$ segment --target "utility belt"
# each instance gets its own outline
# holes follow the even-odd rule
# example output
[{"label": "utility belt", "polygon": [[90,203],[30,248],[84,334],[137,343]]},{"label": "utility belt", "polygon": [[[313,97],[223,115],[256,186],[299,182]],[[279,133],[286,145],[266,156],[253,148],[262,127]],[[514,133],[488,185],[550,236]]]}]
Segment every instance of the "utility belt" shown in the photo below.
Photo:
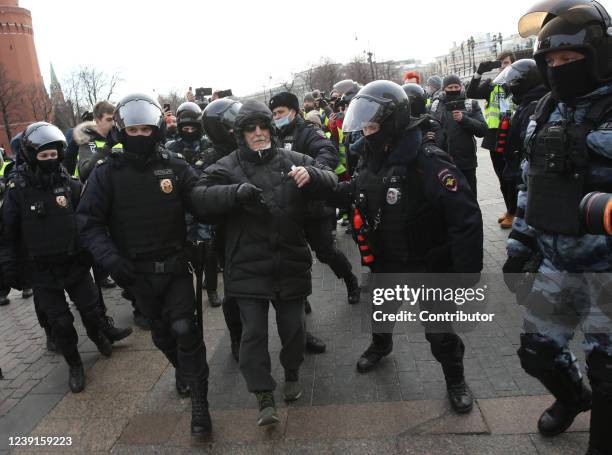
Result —
[{"label": "utility belt", "polygon": [[188,263],[186,255],[182,252],[173,257],[169,258],[164,261],[133,261],[134,270],[138,273],[155,274],[177,274],[188,271]]}]

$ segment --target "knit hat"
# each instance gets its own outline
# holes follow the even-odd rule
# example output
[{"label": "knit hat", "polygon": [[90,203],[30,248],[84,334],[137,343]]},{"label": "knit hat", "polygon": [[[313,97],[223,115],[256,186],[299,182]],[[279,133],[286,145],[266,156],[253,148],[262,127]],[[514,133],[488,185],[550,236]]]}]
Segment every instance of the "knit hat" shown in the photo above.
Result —
[{"label": "knit hat", "polygon": [[443,80],[443,88],[445,88],[449,85],[453,84],[457,84],[462,85],[462,82],[458,75],[453,74],[446,76]]}]

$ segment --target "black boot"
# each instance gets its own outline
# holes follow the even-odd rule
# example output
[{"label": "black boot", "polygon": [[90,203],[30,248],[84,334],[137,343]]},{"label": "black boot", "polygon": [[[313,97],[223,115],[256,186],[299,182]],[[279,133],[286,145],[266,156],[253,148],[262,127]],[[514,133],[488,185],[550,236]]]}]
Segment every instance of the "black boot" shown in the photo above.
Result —
[{"label": "black boot", "polygon": [[314,336],[308,331],[306,333],[306,351],[317,354],[325,352],[326,348],[326,344],[320,339]]},{"label": "black boot", "polygon": [[218,307],[222,305],[222,300],[219,296],[216,290],[207,290],[207,294],[209,303],[211,307]]},{"label": "black boot", "polygon": [[390,354],[393,347],[392,334],[373,334],[372,341],[370,345],[363,354],[362,354],[357,363],[357,371],[363,373],[371,371],[375,368],[382,358]]},{"label": "black boot", "polygon": [[205,438],[209,436],[212,431],[212,422],[208,407],[207,395],[208,389],[208,385],[207,381],[195,382],[191,386],[192,417],[191,424],[191,436],[197,438]]},{"label": "black boot", "polygon": [[121,340],[129,336],[133,332],[131,328],[119,328],[114,326],[114,319],[108,316],[104,316],[102,330],[110,342],[113,343]]},{"label": "black boot", "polygon": [[10,303],[10,299],[6,296],[2,296],[1,298],[0,296],[0,306],[5,306],[9,304]]},{"label": "black boot", "polygon": [[72,351],[64,355],[65,358],[69,366],[69,386],[70,390],[74,393],[78,393],[84,390],[85,384],[85,376],[84,369],[80,355],[75,347]]},{"label": "black boot", "polygon": [[553,404],[548,408],[544,412],[538,420],[538,430],[544,436],[550,437],[555,436],[567,430],[571,425],[578,414],[591,409],[591,392],[581,381],[580,386],[580,390],[576,395],[576,400],[568,401],[557,398]]},{"label": "black boot", "polygon": [[100,353],[106,357],[110,357],[112,353],[112,343],[101,330],[96,334],[91,335],[90,338],[94,343]]},{"label": "black boot", "polygon": [[348,304],[355,304],[359,303],[361,291],[357,277],[351,273],[348,277],[344,279],[346,285],[348,298]]},{"label": "black boot", "polygon": [[462,361],[458,361],[456,362],[450,362],[442,364],[442,366],[445,378],[449,400],[452,408],[458,413],[467,413],[471,411],[473,407],[473,397],[464,379],[464,370]]},{"label": "black boot", "polygon": [[190,387],[188,382],[184,380],[180,373],[179,369],[175,369],[175,384],[176,390],[179,396],[185,398],[190,396]]}]

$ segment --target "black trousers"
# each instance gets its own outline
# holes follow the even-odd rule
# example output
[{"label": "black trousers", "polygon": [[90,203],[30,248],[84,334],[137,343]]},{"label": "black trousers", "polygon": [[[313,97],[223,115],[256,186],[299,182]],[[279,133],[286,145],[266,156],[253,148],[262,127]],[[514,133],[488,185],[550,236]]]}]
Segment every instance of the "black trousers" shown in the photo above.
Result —
[{"label": "black trousers", "polygon": [[204,259],[204,279],[207,292],[208,291],[216,291],[218,286],[218,258],[216,249],[214,244],[214,240],[209,241],[205,242]]},{"label": "black trousers", "polygon": [[461,171],[465,177],[469,185],[473,192],[475,197],[477,197],[477,187],[476,168],[472,168],[474,169],[461,169]]},{"label": "black trousers", "polygon": [[[240,312],[243,329],[240,348],[239,361],[239,366],[250,392],[270,391],[275,389],[276,383],[271,374],[271,362],[268,347],[268,312],[270,301],[263,299],[245,299],[236,299]],[[304,299],[284,301],[276,300],[271,302],[276,312],[276,319],[278,331],[282,346],[280,353],[280,362],[285,370],[298,370],[304,359],[306,336],[304,317]]]},{"label": "black trousers", "polygon": [[490,150],[491,161],[496,175],[500,184],[500,190],[504,199],[507,211],[510,215],[516,212],[517,197],[516,182],[514,181],[510,181],[503,176],[503,172],[506,165],[506,161],[502,153],[498,153]]},{"label": "black trousers", "polygon": [[[348,278],[352,272],[352,266],[344,254],[335,246],[331,228],[331,224],[327,218],[316,218],[307,220],[304,226],[306,238],[310,246],[315,253],[318,260],[322,263],[329,265],[336,277],[341,279]],[[333,220],[335,226],[335,215],[330,215]]]},{"label": "black trousers", "polygon": [[129,291],[134,295],[137,307],[143,315],[151,321],[151,333],[153,342],[157,348],[161,350],[175,367],[179,369],[185,380],[189,382],[200,382],[208,379],[209,370],[206,358],[206,349],[196,324],[195,311],[195,294],[193,284],[193,277],[185,265],[185,269],[175,273],[138,273],[136,282],[129,287]]},{"label": "black trousers", "polygon": [[232,341],[240,341],[242,333],[242,323],[240,315],[240,310],[236,299],[232,297],[226,297],[223,299],[222,306],[225,321],[230,333],[230,337]]},{"label": "black trousers", "polygon": [[[34,299],[41,315],[39,321],[43,316],[50,328],[58,347],[70,365],[74,364],[79,362],[77,348],[78,336],[73,324],[74,320],[64,293],[64,289],[43,287],[33,287]],[[97,336],[102,324],[102,313],[98,304],[98,290],[88,271],[80,279],[72,284],[66,285],[65,290],[79,312],[87,333],[90,338]]]}]

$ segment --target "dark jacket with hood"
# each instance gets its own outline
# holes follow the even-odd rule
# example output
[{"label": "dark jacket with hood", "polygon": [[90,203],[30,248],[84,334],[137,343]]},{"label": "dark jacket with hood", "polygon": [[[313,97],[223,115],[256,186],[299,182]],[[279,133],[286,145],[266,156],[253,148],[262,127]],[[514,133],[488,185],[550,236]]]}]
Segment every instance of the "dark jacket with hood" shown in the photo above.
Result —
[{"label": "dark jacket with hood", "polygon": [[477,102],[466,98],[463,92],[451,101],[463,101],[462,110],[463,117],[459,123],[452,118],[452,113],[448,111],[446,105],[451,99],[445,94],[440,95],[438,99],[434,101],[430,107],[430,112],[432,116],[440,122],[444,131],[446,143],[445,151],[449,153],[453,159],[455,165],[460,169],[473,169],[477,167],[477,159],[476,155],[477,147],[475,137],[483,137],[488,129],[481,110]]},{"label": "dark jacket with hood", "polygon": [[[288,300],[303,298],[311,293],[311,254],[303,232],[304,221],[308,214],[308,203],[310,199],[326,197],[335,187],[337,180],[335,173],[308,156],[274,147],[257,152],[248,148],[242,135],[242,127],[255,119],[264,120],[272,131],[271,114],[265,105],[254,101],[247,101],[240,110],[234,128],[239,148],[205,170],[192,194],[195,213],[201,217],[218,217],[224,221],[226,238],[224,275],[226,295],[233,297]],[[259,202],[243,206],[236,197],[238,187],[247,181],[262,190]],[[287,176],[293,166],[303,166],[308,170],[311,180],[307,186],[299,189],[292,178]]]}]

